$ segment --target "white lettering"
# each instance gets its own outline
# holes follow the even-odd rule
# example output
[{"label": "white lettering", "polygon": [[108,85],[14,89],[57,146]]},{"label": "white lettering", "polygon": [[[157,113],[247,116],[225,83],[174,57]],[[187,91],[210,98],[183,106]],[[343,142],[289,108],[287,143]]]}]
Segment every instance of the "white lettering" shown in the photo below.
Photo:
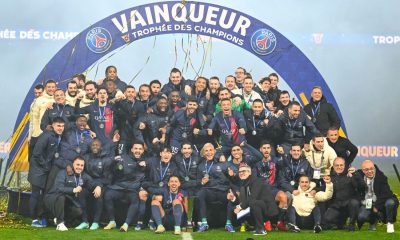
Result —
[{"label": "white lettering", "polygon": [[204,5],[199,5],[199,9],[198,10],[199,12],[197,17],[195,16],[196,4],[191,4],[190,7],[189,17],[191,21],[196,23],[202,21],[202,20],[204,16]]},{"label": "white lettering", "polygon": [[121,21],[122,23],[119,22],[116,17],[112,18],[112,21],[119,31],[124,34],[125,33],[128,31],[128,26],[126,16],[125,14],[121,14],[120,17],[121,17]]},{"label": "white lettering", "polygon": [[240,33],[242,36],[246,36],[246,29],[250,26],[251,22],[249,19],[241,15],[238,20],[233,30],[234,32],[238,33],[240,29]]},{"label": "white lettering", "polygon": [[219,8],[211,6],[209,6],[207,12],[206,16],[205,21],[206,24],[215,25],[216,25],[216,22],[217,14],[214,13],[219,11]]},{"label": "white lettering", "polygon": [[160,23],[161,22],[161,18],[159,17],[162,17],[165,22],[170,22],[168,6],[167,4],[163,4],[163,9],[159,8],[161,7],[157,5],[154,6],[154,10],[155,18],[156,23]]},{"label": "white lettering", "polygon": [[225,21],[227,14],[228,11],[225,9],[223,9],[221,13],[221,16],[219,20],[219,25],[223,28],[228,29],[232,27],[236,16],[236,13],[234,12],[231,13],[230,16],[228,23],[225,23]]},{"label": "white lettering", "polygon": [[187,14],[187,10],[184,4],[180,3],[173,5],[171,14],[174,20],[180,22],[187,22],[187,17],[186,19]]},{"label": "white lettering", "polygon": [[139,24],[143,26],[143,27],[147,25],[146,21],[144,19],[140,13],[136,10],[133,10],[131,13],[131,28],[132,30],[136,29],[136,25]]}]

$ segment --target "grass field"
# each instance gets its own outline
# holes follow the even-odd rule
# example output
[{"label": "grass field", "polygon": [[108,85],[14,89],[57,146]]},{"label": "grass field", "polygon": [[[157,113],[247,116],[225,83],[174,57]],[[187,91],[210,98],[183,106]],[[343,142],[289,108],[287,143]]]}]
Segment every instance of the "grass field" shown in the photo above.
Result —
[{"label": "grass field", "polygon": [[[40,229],[30,228],[30,219],[17,218],[0,219],[0,240],[7,239],[55,239],[53,240],[64,239],[72,240],[81,239],[144,239],[156,240],[161,239],[182,239],[182,236],[175,236],[171,231],[164,234],[158,235],[147,229],[140,231],[134,231],[133,227],[126,233],[122,233],[117,230],[108,231],[104,230],[91,231],[87,230],[77,230],[71,229],[66,232],[57,232],[54,227],[49,227]],[[228,233],[221,229],[216,229],[210,230],[204,233],[190,233],[191,238],[184,239],[205,240],[212,240],[216,239],[221,240],[244,239],[242,240],[253,239],[294,239],[298,240],[305,239],[309,240],[318,239],[341,239],[339,240],[371,239],[382,240],[387,239],[400,240],[400,221],[398,219],[395,225],[395,234],[386,234],[386,225],[379,224],[377,231],[372,232],[368,230],[368,224],[364,224],[362,231],[349,232],[342,230],[323,231],[321,234],[315,234],[311,231],[306,230],[299,233],[270,232],[265,236],[253,236],[251,232],[243,233]],[[400,184],[395,177],[390,177],[389,182],[393,191],[400,196]],[[400,209],[398,209],[398,215],[400,218]]]}]

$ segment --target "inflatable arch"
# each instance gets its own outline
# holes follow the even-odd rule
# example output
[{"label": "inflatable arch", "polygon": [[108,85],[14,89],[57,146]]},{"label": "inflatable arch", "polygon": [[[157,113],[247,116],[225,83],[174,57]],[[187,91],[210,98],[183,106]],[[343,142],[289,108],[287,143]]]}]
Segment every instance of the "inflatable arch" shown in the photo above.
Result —
[{"label": "inflatable arch", "polygon": [[7,166],[14,171],[27,171],[28,167],[27,154],[28,150],[27,137],[29,126],[29,111],[30,105],[34,98],[33,89],[35,85],[49,79],[59,80],[60,87],[65,87],[66,79],[70,79],[74,74],[84,72],[93,64],[104,56],[116,49],[140,39],[157,35],[178,33],[202,35],[220,39],[233,44],[246,50],[258,57],[276,71],[286,82],[303,105],[308,103],[306,96],[311,90],[313,86],[321,86],[327,100],[335,107],[342,122],[341,135],[345,135],[346,131],[343,119],[340,110],[332,93],[322,76],[308,58],[290,41],[275,29],[259,20],[239,11],[222,6],[200,2],[182,1],[171,1],[167,2],[157,2],[126,9],[101,20],[87,28],[66,44],[46,65],[35,80],[26,96],[17,118],[11,142],[11,150]]}]

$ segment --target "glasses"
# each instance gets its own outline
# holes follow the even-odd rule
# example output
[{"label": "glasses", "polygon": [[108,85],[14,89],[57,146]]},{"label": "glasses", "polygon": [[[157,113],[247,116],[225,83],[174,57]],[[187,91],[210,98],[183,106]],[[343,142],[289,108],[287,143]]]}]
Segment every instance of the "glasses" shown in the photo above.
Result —
[{"label": "glasses", "polygon": [[334,164],[334,167],[344,167],[346,165],[342,164]]},{"label": "glasses", "polygon": [[371,171],[372,172],[376,169],[372,168],[365,168],[361,170],[364,172],[370,172]]}]

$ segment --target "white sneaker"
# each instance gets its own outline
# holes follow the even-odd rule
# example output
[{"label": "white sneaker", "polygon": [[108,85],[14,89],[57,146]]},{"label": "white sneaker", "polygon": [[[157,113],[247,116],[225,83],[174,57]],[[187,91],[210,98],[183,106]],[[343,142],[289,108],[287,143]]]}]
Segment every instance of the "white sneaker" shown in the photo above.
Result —
[{"label": "white sneaker", "polygon": [[394,224],[392,223],[387,223],[387,233],[394,233]]},{"label": "white sneaker", "polygon": [[55,225],[57,225],[57,218],[54,218],[53,220]]},{"label": "white sneaker", "polygon": [[58,223],[56,230],[61,231],[68,231],[68,228],[63,224],[65,223],[60,223],[59,225]]}]

